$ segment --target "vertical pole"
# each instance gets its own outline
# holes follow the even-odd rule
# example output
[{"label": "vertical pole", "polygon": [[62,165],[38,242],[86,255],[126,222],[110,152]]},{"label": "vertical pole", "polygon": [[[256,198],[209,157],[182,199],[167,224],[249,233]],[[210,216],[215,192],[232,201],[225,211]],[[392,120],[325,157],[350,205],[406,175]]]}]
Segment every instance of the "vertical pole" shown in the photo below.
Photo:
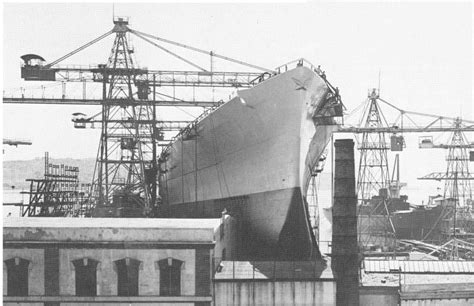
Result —
[{"label": "vertical pole", "polygon": [[235,281],[236,283],[235,274],[235,261],[232,261],[232,271],[233,275],[232,280],[232,305],[235,305]]},{"label": "vertical pole", "polygon": [[194,144],[194,150],[195,156],[194,161],[195,167],[194,172],[195,170],[195,178],[194,176],[195,182],[195,206],[197,210],[198,194],[198,151],[197,153],[198,147],[198,141],[197,128],[195,124],[194,127],[193,125],[195,135]]},{"label": "vertical pole", "polygon": [[210,72],[213,72],[213,51],[210,51]]},{"label": "vertical pole", "polygon": [[44,170],[45,175],[49,174],[49,153],[47,152],[45,152],[45,172]]},{"label": "vertical pole", "polygon": [[273,306],[277,305],[276,304],[275,284],[276,278],[276,263],[277,262],[273,261],[273,269],[272,286],[272,301]]},{"label": "vertical pole", "polygon": [[181,199],[184,204],[185,199],[184,198],[184,184],[185,186],[184,177],[184,144],[183,137],[181,137],[181,194],[182,198]]},{"label": "vertical pole", "polygon": [[255,300],[255,268],[253,264],[252,265],[252,271],[253,269],[252,274],[253,272],[252,277],[252,305],[256,305]]},{"label": "vertical pole", "polygon": [[62,99],[65,99],[66,95],[66,83],[64,82],[62,82]]},{"label": "vertical pole", "polygon": [[[152,184],[151,193],[152,191],[151,199],[152,203],[151,204],[151,208],[156,208],[157,190],[157,172],[158,174],[157,160],[156,155],[157,157],[157,149],[156,130],[157,132],[156,122],[157,118],[156,117],[156,106],[154,102],[153,101],[152,110],[152,119],[153,123],[152,128],[152,133],[151,137],[152,145]],[[155,100],[155,92],[153,92],[153,100]]]},{"label": "vertical pole", "polygon": [[100,154],[98,157],[98,179],[99,199],[99,203],[96,203],[101,206],[105,204],[104,197],[103,171],[104,163],[104,153],[106,152],[105,148],[107,140],[106,134],[107,132],[107,106],[106,102],[107,98],[107,80],[108,76],[104,68],[103,75],[102,100],[102,126],[100,146]]}]

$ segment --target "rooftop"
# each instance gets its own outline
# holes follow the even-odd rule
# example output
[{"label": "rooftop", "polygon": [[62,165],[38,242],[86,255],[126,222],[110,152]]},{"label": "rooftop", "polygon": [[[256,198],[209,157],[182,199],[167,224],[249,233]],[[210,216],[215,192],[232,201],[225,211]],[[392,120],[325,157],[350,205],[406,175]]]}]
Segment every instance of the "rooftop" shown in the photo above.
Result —
[{"label": "rooftop", "polygon": [[213,244],[215,232],[220,228],[221,219],[164,219],[142,218],[46,218],[37,218],[4,218],[3,231],[4,242],[17,244],[46,243],[87,244],[110,243],[146,244],[177,243],[194,244],[198,243]]},{"label": "rooftop", "polygon": [[430,273],[445,274],[451,274],[455,273],[460,274],[474,274],[474,261],[444,261],[422,260],[381,260],[365,259],[362,266],[364,271],[370,273],[385,273],[394,272],[398,273],[398,270],[401,269],[400,273],[419,273],[426,274]]},{"label": "rooftop", "polygon": [[23,228],[35,227],[48,228],[157,228],[180,229],[217,229],[221,223],[221,219],[176,219],[154,218],[71,218],[49,217],[35,217],[15,218],[9,217],[3,219],[3,227],[6,228],[12,227]]}]

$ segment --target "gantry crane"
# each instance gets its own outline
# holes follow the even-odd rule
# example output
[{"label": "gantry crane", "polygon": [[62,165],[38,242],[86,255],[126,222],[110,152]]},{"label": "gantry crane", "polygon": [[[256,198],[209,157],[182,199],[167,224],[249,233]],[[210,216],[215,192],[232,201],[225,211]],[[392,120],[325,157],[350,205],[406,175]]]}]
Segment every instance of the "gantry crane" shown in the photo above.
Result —
[{"label": "gantry crane", "polygon": [[[76,128],[83,128],[96,124],[100,124],[101,134],[90,198],[87,203],[95,216],[152,216],[157,205],[157,146],[164,141],[164,131],[183,129],[189,122],[161,121],[157,119],[156,106],[174,106],[215,107],[220,105],[224,99],[213,99],[201,100],[180,98],[175,93],[175,89],[190,87],[211,90],[218,88],[233,90],[253,86],[276,73],[275,71],[240,61],[214,53],[148,34],[130,28],[127,17],[114,17],[113,21],[114,25],[113,29],[47,65],[43,57],[33,54],[22,55],[24,63],[21,68],[21,77],[27,81],[54,81],[62,83],[62,95],[58,98],[47,98],[44,93],[39,97],[29,96],[23,88],[19,97],[4,95],[4,103],[101,105],[101,112],[91,117],[75,112],[73,120]],[[129,35],[135,36],[197,69],[192,71],[173,71],[151,70],[137,66]],[[106,64],[85,67],[77,66],[58,66],[59,63],[109,36],[115,35],[113,46]],[[208,55],[211,59],[211,69],[206,69],[195,63],[162,46],[161,42]],[[220,59],[255,69],[257,72],[225,72],[213,71],[213,59]],[[66,96],[66,82],[83,82],[83,98],[73,98]],[[98,98],[87,97],[86,82],[95,82],[102,85],[102,96]],[[170,87],[174,89],[172,95],[157,91]]]},{"label": "gantry crane", "polygon": [[[357,188],[359,203],[359,213],[368,215],[368,224],[359,225],[366,230],[361,230],[359,241],[364,246],[377,243],[377,238],[384,239],[388,234],[395,238],[396,233],[390,217],[390,199],[399,197],[399,189],[404,185],[399,182],[399,173],[390,179],[387,154],[389,150],[394,151],[402,151],[405,145],[403,133],[448,132],[453,132],[453,140],[448,161],[448,172],[444,174],[430,174],[435,179],[446,179],[446,190],[453,185],[454,177],[451,170],[452,160],[461,159],[465,162],[467,154],[466,149],[473,146],[466,144],[466,137],[461,133],[474,131],[474,121],[462,120],[458,118],[453,118],[403,110],[380,98],[378,90],[373,89],[368,96],[361,119],[358,124],[352,126],[348,125],[339,127],[338,133],[347,133],[362,134],[359,143],[360,157]],[[381,110],[381,103],[388,106],[396,112],[397,116],[390,124]],[[462,177],[471,177],[466,162],[462,165],[464,170],[457,178],[458,181]],[[419,119],[414,119],[415,116],[434,119],[425,124],[420,124]],[[388,222],[379,222],[380,215],[384,215]],[[377,196],[376,205],[366,205]],[[398,170],[398,154],[393,168]],[[387,134],[391,134],[389,143],[387,141]],[[429,175],[423,179],[429,179]],[[464,152],[458,151],[463,148]],[[378,214],[378,218],[373,217]]]}]

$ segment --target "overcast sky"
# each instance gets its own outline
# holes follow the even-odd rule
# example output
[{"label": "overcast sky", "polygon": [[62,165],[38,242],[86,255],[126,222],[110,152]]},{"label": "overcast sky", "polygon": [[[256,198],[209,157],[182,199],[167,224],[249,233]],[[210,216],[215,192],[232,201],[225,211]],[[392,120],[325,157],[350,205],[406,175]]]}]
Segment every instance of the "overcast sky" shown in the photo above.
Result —
[{"label": "overcast sky", "polygon": [[[472,46],[472,4],[466,3],[358,3],[244,4],[115,4],[115,14],[129,16],[132,28],[243,60],[261,66],[272,68],[302,56],[315,64],[320,64],[333,84],[339,87],[344,102],[350,110],[366,99],[368,89],[378,86],[378,75],[381,70],[381,96],[401,108],[415,111],[474,119],[473,109]],[[111,29],[112,25],[112,4],[23,4],[4,4],[3,68],[4,89],[33,86],[38,87],[38,83],[26,83],[20,79],[20,56],[29,53],[39,54],[50,62]],[[3,105],[3,136],[9,138],[22,138],[31,140],[34,145],[27,147],[4,147],[3,159],[8,160],[41,157],[46,150],[54,157],[95,157],[99,139],[98,130],[74,130],[71,121],[71,113],[78,111],[93,114],[100,110],[96,107],[62,106],[35,106]],[[134,38],[139,65],[154,69],[181,69],[185,68],[156,48],[144,47]],[[105,63],[109,54],[113,37],[67,60],[64,64],[80,64]],[[217,70],[229,67],[216,63]]]}]

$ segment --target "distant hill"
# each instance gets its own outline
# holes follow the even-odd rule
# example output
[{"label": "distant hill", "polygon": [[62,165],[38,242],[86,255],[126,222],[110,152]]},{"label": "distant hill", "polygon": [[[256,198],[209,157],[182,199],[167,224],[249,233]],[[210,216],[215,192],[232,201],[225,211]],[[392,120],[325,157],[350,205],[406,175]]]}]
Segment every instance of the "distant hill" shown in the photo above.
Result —
[{"label": "distant hill", "polygon": [[[43,178],[44,174],[44,158],[36,158],[32,160],[3,161],[3,189],[11,189],[11,187],[15,185],[15,189],[29,189],[29,183],[25,181],[26,179],[37,178]],[[79,167],[79,177],[81,183],[91,183],[95,164],[95,158],[79,159],[66,158],[58,159],[50,158],[50,163],[57,164],[61,164]]]}]

